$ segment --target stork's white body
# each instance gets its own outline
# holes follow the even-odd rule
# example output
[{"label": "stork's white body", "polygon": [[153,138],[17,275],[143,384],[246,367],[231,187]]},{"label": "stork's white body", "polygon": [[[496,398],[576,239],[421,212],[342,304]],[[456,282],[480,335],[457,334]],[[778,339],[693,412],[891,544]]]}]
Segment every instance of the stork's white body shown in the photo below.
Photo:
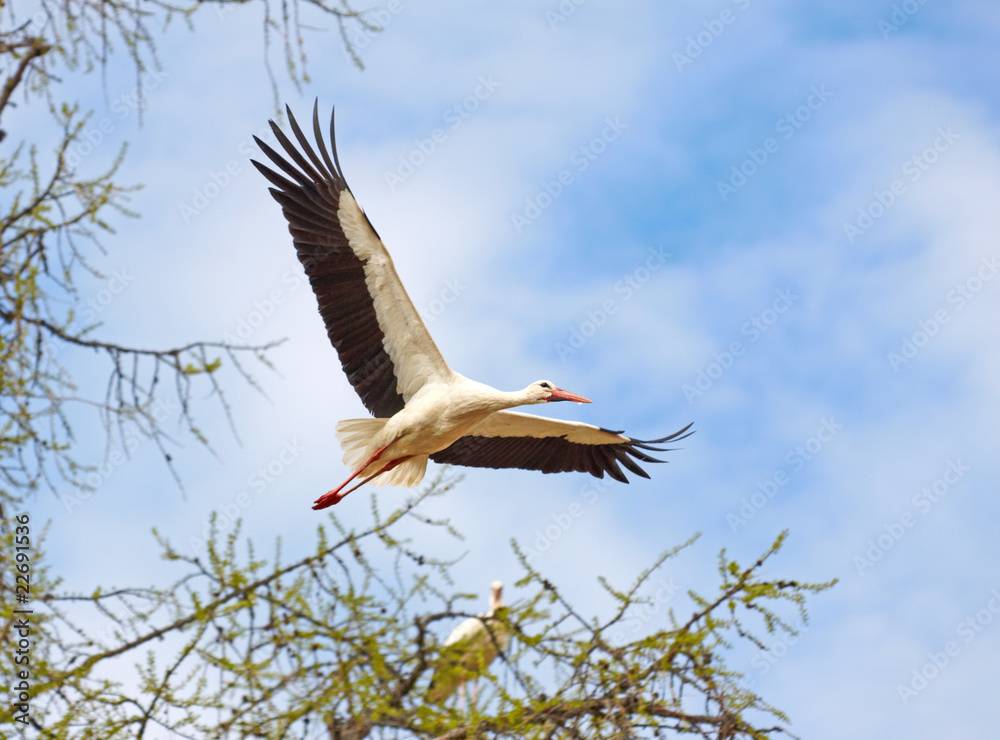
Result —
[{"label": "stork's white body", "polygon": [[485,613],[466,619],[451,632],[442,646],[441,653],[427,696],[429,701],[437,703],[444,701],[455,693],[456,689],[462,692],[461,698],[464,703],[464,685],[467,680],[483,674],[498,655],[508,647],[512,632],[506,624],[496,619],[497,612],[504,606],[502,602],[502,583],[497,581],[491,584],[490,609]]},{"label": "stork's white body", "polygon": [[503,393],[483,384],[454,373],[445,381],[437,381],[424,385],[402,410],[388,420],[382,432],[370,445],[372,451],[387,443],[387,456],[391,458],[415,455],[426,456],[443,449],[470,432],[494,412],[529,402],[520,393]]},{"label": "stork's white body", "polygon": [[[437,380],[426,384],[409,400],[404,408],[389,419],[351,419],[338,423],[338,438],[343,448],[345,464],[367,479],[378,474],[394,460],[406,460],[372,481],[375,485],[413,486],[420,482],[430,455],[450,447],[456,441],[475,432],[483,423],[497,412],[513,407],[537,402],[537,395],[531,393],[531,389],[515,392],[502,392],[456,373],[452,373],[446,381]],[[382,455],[367,465],[363,465],[382,447]]]},{"label": "stork's white body", "polygon": [[[346,375],[375,419],[352,419],[339,423],[337,433],[346,463],[355,473],[342,485],[317,500],[314,509],[336,504],[348,492],[340,492],[355,477],[381,485],[414,486],[422,480],[428,459],[444,463],[496,468],[517,467],[550,473],[576,470],[628,482],[618,463],[640,476],[649,477],[631,458],[659,463],[640,449],[661,450],[646,442],[588,424],[560,421],[506,410],[515,406],[560,401],[590,402],[547,381],[538,381],[521,391],[502,392],[454,372],[443,358],[397,275],[391,257],[346,184],[337,157],[331,120],[331,151],[326,150],[316,107],[313,118],[313,129],[321,160],[289,111],[289,120],[300,147],[296,147],[272,121],[272,130],[291,161],[257,139],[263,151],[290,179],[261,164],[253,162],[274,186],[271,194],[282,205],[299,258],[306,269],[331,341],[339,353]],[[689,427],[653,443],[682,439]]]}]

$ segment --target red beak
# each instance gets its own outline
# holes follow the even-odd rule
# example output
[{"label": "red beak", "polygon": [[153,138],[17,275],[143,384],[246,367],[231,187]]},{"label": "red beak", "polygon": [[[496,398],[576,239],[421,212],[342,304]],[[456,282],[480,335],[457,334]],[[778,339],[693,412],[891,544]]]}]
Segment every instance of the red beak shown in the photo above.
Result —
[{"label": "red beak", "polygon": [[549,402],[560,401],[570,401],[580,403],[592,403],[591,400],[576,394],[557,387],[553,391],[548,400]]}]

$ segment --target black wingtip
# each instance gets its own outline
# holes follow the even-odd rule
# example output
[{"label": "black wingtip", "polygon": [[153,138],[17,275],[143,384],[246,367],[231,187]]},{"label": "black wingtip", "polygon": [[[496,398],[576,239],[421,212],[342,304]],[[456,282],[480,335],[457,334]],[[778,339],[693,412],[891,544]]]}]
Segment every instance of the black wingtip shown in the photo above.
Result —
[{"label": "black wingtip", "polygon": [[632,440],[634,444],[650,449],[657,449],[664,451],[662,448],[655,448],[649,447],[649,445],[660,444],[667,442],[672,442],[684,439],[692,435],[696,431],[691,429],[693,422],[674,433],[661,438],[648,440]]},{"label": "black wingtip", "polygon": [[[259,172],[273,185],[283,191],[288,192],[294,192],[298,186],[271,169],[267,166],[255,160],[251,160],[252,163]],[[267,146],[262,144],[263,148]],[[267,152],[268,147],[264,151]]]},{"label": "black wingtip", "polygon": [[[644,463],[662,463],[667,461],[652,457],[642,451],[668,452],[678,449],[656,446],[665,442],[673,442],[684,439],[694,433],[691,429],[693,422],[672,434],[661,438],[649,440],[641,440],[630,438],[628,442],[612,448],[613,456],[630,471],[643,478],[650,479],[649,475],[636,461],[640,461]],[[617,480],[628,483],[617,464],[615,459],[607,460],[606,468],[610,475]],[[601,428],[603,431],[621,435],[624,433]]]}]

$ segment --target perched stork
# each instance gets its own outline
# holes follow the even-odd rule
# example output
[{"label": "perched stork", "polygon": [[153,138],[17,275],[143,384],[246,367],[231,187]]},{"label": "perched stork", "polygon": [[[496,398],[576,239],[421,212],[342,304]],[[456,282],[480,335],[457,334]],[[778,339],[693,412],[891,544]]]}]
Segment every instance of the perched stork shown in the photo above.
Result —
[{"label": "perched stork", "polygon": [[[507,410],[517,406],[562,401],[591,402],[542,379],[520,391],[502,392],[456,373],[446,363],[410,299],[381,240],[346,184],[336,151],[333,116],[330,123],[330,151],[325,146],[316,103],[313,114],[313,130],[319,155],[288,110],[289,120],[298,148],[273,121],[269,123],[287,158],[256,137],[257,144],[281,173],[255,161],[254,165],[274,187],[269,190],[284,212],[298,257],[310,279],[330,340],[336,349],[346,376],[374,418],[344,420],[336,426],[345,464],[354,472],[344,483],[317,499],[314,510],[331,506],[364,483],[375,480],[375,485],[415,486],[422,480],[428,461],[466,466],[539,470],[545,473],[577,471],[628,482],[618,463],[640,476],[649,478],[632,457],[645,462],[661,462],[642,450],[667,451],[655,445],[685,438],[691,425],[667,437],[644,441],[588,424],[555,420]],[[361,478],[353,488],[343,491],[354,478]]]},{"label": "perched stork", "polygon": [[494,617],[504,606],[501,599],[502,582],[496,581],[491,584],[490,610],[476,617],[468,618],[457,626],[450,634],[444,643],[427,695],[428,702],[441,703],[454,694],[457,688],[460,692],[460,702],[464,704],[466,680],[482,675],[499,653],[506,649],[511,635],[510,629]]}]

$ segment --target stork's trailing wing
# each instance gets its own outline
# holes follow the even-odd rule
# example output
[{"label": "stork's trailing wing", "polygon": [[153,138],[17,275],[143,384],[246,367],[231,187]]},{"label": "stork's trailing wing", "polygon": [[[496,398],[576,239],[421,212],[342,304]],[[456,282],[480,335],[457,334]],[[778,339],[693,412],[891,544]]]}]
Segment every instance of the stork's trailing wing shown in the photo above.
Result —
[{"label": "stork's trailing wing", "polygon": [[605,472],[618,481],[629,482],[618,463],[637,475],[648,478],[648,474],[638,465],[635,459],[645,462],[663,462],[647,454],[644,450],[661,452],[669,450],[654,445],[679,441],[690,435],[690,425],[669,436],[653,440],[639,440],[589,424],[551,419],[514,411],[505,410],[494,413],[468,435],[461,438],[445,449],[431,455],[431,459],[439,463],[492,468],[517,468],[551,473],[572,471],[587,472],[602,479]]}]

